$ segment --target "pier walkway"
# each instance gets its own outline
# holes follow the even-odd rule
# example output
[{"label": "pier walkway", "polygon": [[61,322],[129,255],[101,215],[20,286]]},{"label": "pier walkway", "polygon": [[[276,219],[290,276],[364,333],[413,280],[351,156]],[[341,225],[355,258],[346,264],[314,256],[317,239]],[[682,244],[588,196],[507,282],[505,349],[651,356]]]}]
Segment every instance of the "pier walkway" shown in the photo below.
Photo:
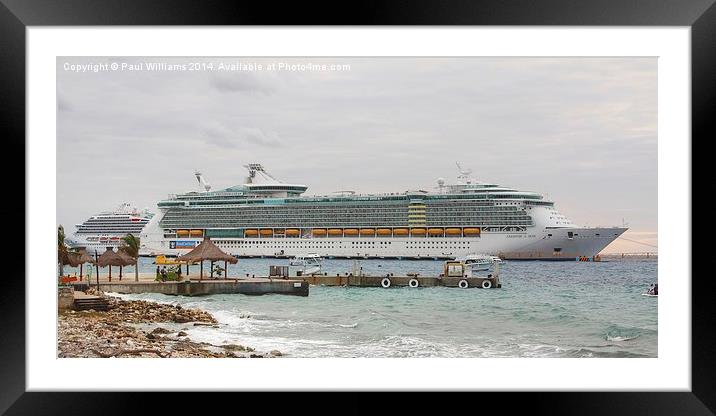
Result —
[{"label": "pier walkway", "polygon": [[216,294],[244,294],[249,295],[280,294],[302,296],[309,296],[309,284],[302,280],[290,279],[292,280],[261,278],[227,279],[204,279],[200,281],[194,278],[178,282],[174,281],[161,282],[144,280],[135,281],[133,276],[124,276],[122,281],[115,279],[111,282],[102,278],[99,283],[93,282],[89,283],[85,282],[74,283],[75,290],[85,290],[90,287],[96,288],[99,286],[100,291],[127,294],[150,293],[160,293],[170,295],[197,296]]}]

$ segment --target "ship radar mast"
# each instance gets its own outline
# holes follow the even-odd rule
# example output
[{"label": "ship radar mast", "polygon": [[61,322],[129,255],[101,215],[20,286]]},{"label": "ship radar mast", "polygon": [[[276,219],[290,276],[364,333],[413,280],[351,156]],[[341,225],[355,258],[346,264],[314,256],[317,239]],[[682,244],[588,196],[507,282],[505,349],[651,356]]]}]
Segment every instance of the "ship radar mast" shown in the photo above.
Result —
[{"label": "ship radar mast", "polygon": [[445,181],[445,179],[441,177],[437,179],[437,183],[439,191],[440,194],[444,193]]},{"label": "ship radar mast", "polygon": [[201,172],[199,171],[195,171],[195,175],[200,185],[204,188],[205,192],[209,192],[211,190],[211,186],[204,178]]},{"label": "ship radar mast", "polygon": [[271,183],[281,183],[283,182],[277,179],[267,172],[261,164],[257,163],[251,163],[243,166],[248,169],[249,175],[247,178],[247,184],[251,184],[256,183],[257,175],[261,180],[258,182]]},{"label": "ship radar mast", "polygon": [[470,184],[472,181],[471,175],[473,171],[469,168],[466,169],[461,166],[459,162],[456,162],[457,167],[460,173],[460,175],[458,175],[458,180],[461,184],[462,183]]}]

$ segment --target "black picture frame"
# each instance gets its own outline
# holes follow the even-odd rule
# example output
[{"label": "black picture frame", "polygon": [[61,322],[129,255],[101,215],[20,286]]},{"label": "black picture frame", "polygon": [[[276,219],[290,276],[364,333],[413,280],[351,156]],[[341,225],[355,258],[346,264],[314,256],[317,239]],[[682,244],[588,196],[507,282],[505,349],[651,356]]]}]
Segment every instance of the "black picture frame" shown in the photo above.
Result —
[{"label": "black picture frame", "polygon": [[[182,0],[63,0],[0,0],[0,96],[3,140],[8,155],[25,155],[25,47],[27,26],[144,25],[473,25],[660,26],[687,26],[691,28],[692,86],[692,137],[703,142],[712,136],[711,122],[716,104],[714,82],[716,78],[716,7],[713,0],[650,0],[628,1],[588,0],[501,0],[420,1],[310,2],[209,2]],[[692,294],[692,390],[687,392],[543,393],[491,393],[473,399],[483,404],[493,399],[500,403],[500,413],[507,414],[526,404],[532,413],[569,414],[713,414],[716,409],[716,344],[712,335],[714,279],[703,275]],[[0,308],[2,323],[0,339],[0,413],[16,414],[126,414],[148,406],[146,393],[42,393],[25,391],[25,280],[44,277],[24,275],[19,267],[10,267],[11,262],[20,263],[20,259],[6,259],[7,267],[0,289]],[[20,230],[20,220],[10,224],[12,246],[24,251],[25,260],[31,260],[32,248],[25,246],[24,230]],[[162,413],[187,410],[193,399],[161,396]],[[303,399],[298,398],[270,402],[271,411],[294,409]],[[351,412],[374,409],[376,404],[368,400],[350,400]],[[465,403],[460,400],[443,400],[441,413],[459,410]],[[17,156],[12,163],[21,163],[12,172],[25,172],[24,159]],[[16,195],[13,216],[18,217],[20,200]],[[222,399],[235,402],[236,395],[224,395]],[[394,400],[403,407],[408,401]],[[25,224],[33,220],[25,215]]]}]

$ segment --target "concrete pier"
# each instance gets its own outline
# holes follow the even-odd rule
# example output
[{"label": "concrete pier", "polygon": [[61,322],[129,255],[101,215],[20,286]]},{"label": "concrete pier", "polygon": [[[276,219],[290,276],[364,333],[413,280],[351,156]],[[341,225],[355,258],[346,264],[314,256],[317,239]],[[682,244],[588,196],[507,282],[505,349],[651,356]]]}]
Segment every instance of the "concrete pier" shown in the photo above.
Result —
[{"label": "concrete pier", "polygon": [[[390,276],[333,276],[318,275],[314,276],[305,276],[299,277],[313,285],[337,286],[376,287],[383,287],[383,279],[389,279],[389,287],[401,287],[410,286],[411,279],[417,280],[419,287],[432,287],[439,286],[461,288],[490,288],[501,288],[499,277],[432,277]],[[467,283],[467,287],[465,284],[459,285],[463,280]],[[486,281],[490,283],[483,283]]]},{"label": "concrete pier", "polygon": [[[159,293],[169,295],[196,296],[216,294],[244,294],[249,295],[280,294],[302,296],[309,296],[309,284],[302,280],[290,279],[292,280],[261,278],[249,278],[251,279],[197,280],[186,280],[179,282],[168,281],[164,282],[142,281],[100,281],[99,286],[100,291],[127,294],[152,293]],[[84,290],[91,286],[85,283],[75,283],[76,290]],[[90,284],[94,289],[98,284]]]}]

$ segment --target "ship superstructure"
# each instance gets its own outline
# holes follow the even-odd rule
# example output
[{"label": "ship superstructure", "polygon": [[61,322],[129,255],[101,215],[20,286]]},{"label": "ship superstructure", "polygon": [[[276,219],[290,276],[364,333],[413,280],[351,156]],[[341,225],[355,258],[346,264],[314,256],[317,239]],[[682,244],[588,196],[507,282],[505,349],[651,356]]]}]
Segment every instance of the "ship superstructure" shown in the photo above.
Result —
[{"label": "ship superstructure", "polygon": [[452,258],[478,252],[514,259],[573,260],[578,257],[593,257],[627,229],[620,227],[579,227],[557,211],[553,203],[540,194],[473,180],[470,171],[458,166],[460,173],[456,184],[448,184],[439,178],[437,189],[378,194],[361,194],[345,191],[323,196],[304,196],[307,185],[285,183],[273,177],[259,164],[248,164],[248,176],[243,184],[216,191],[210,189],[198,173],[202,190],[174,195],[158,203],[159,215],[152,219],[142,234],[142,253],[146,255],[166,254],[179,255],[194,247],[206,236],[223,250],[238,256],[305,256],[312,252],[325,257],[366,258]]},{"label": "ship superstructure", "polygon": [[116,248],[121,245],[121,238],[129,234],[139,238],[143,229],[154,215],[147,210],[140,211],[135,207],[128,203],[122,203],[118,208],[110,212],[106,212],[92,216],[81,224],[76,224],[76,230],[70,240],[69,238],[68,245],[76,247],[85,247],[89,253],[94,253],[95,250],[100,253],[104,252],[108,247]]}]

